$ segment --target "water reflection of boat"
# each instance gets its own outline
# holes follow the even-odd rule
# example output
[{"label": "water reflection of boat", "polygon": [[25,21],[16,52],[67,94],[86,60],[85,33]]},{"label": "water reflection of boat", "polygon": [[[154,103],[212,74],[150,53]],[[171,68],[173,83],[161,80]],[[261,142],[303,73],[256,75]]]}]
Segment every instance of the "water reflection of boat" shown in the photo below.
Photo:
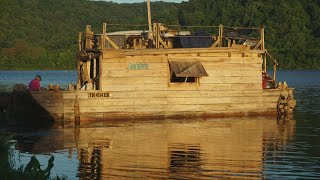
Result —
[{"label": "water reflection of boat", "polygon": [[[60,129],[52,130],[49,136],[41,137],[34,141],[33,146],[29,146],[28,152],[47,153],[65,149],[77,149],[77,153],[79,162],[78,169],[78,175],[81,179],[98,177],[104,179],[131,178],[141,178],[180,179],[187,178],[206,179],[211,178],[226,179],[259,179],[263,178],[264,162],[268,150],[269,154],[271,149],[277,150],[274,148],[266,148],[272,144],[279,147],[284,145],[288,139],[292,137],[295,127],[294,121],[288,121],[284,124],[279,124],[273,119],[262,118],[248,119],[226,119],[213,119],[203,120],[199,119],[178,121],[174,120],[129,122],[123,123],[112,123],[98,124],[95,126],[79,127],[68,129]],[[19,147],[23,149],[24,146],[20,145]]]}]

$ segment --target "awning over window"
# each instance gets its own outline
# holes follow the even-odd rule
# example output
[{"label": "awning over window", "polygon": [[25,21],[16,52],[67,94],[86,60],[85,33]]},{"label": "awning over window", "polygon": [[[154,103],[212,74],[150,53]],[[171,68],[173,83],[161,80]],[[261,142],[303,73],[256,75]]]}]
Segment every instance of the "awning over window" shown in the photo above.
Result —
[{"label": "awning over window", "polygon": [[176,76],[177,77],[197,77],[208,76],[208,75],[205,69],[201,63],[202,62],[196,61],[169,61],[170,68],[172,71]]}]

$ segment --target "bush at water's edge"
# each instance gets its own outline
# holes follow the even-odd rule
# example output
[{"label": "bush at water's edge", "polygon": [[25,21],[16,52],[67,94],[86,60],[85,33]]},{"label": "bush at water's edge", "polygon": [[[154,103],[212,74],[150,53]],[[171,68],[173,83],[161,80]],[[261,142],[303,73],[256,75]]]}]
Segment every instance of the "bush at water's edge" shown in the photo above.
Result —
[{"label": "bush at water's edge", "polygon": [[66,177],[61,177],[57,176],[54,178],[50,178],[50,172],[54,165],[53,163],[54,159],[53,155],[48,161],[48,166],[43,171],[40,167],[40,164],[36,157],[32,156],[29,163],[24,167],[25,166],[22,166],[17,169],[13,168],[14,164],[15,163],[10,160],[13,156],[13,149],[11,148],[12,144],[8,143],[8,139],[9,140],[11,136],[7,135],[3,135],[0,131],[0,173],[2,177],[2,179],[8,180],[13,179],[22,180],[51,179],[55,179],[59,180],[62,179],[66,179]]}]

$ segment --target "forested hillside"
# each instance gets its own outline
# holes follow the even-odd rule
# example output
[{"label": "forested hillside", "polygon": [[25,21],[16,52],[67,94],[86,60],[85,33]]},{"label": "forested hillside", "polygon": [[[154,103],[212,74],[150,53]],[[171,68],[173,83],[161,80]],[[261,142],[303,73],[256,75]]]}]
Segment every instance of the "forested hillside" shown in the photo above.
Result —
[{"label": "forested hillside", "polygon": [[[146,3],[124,4],[117,4],[112,2],[79,0],[0,0],[0,69],[74,69],[76,65],[77,41],[78,32],[84,30],[87,24],[91,24],[95,33],[100,33],[103,21],[110,24],[147,24],[147,18]],[[274,0],[270,1],[258,0],[190,0],[181,4],[158,2],[152,3],[152,17],[154,22],[161,22],[168,25],[217,25],[222,24],[226,26],[252,26],[259,27],[263,25],[266,27],[266,47],[272,55],[278,59],[282,69],[320,69],[320,0]],[[120,30],[128,27],[113,26],[108,27],[108,31]]]}]

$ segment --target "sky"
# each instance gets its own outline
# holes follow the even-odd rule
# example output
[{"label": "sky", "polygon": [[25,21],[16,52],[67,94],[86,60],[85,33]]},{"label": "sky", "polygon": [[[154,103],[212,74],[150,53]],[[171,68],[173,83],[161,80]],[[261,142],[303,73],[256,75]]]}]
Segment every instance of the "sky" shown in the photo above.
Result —
[{"label": "sky", "polygon": [[[118,3],[129,3],[142,2],[146,2],[146,0],[104,0],[107,1],[112,1]],[[151,0],[151,2],[153,1],[157,1],[172,2],[181,3],[183,1],[189,1],[187,0]]]}]

